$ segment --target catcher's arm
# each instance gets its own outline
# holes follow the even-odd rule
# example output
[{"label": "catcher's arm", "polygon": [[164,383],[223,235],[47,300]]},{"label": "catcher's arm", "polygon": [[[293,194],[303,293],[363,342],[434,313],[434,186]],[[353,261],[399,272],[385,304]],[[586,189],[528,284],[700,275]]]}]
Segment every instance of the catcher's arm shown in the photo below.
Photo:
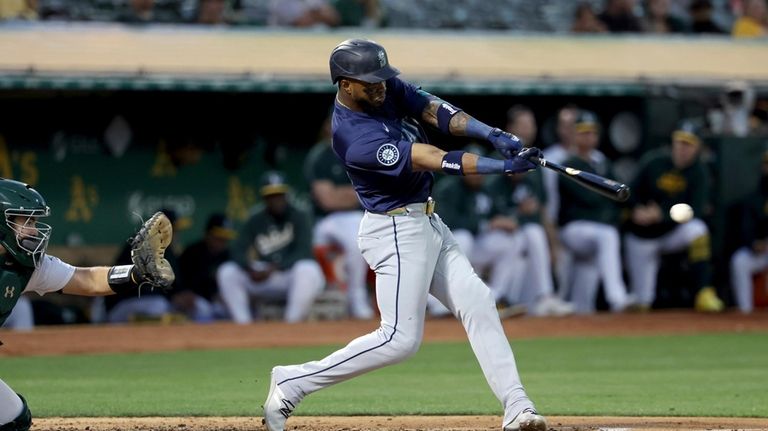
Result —
[{"label": "catcher's arm", "polygon": [[165,251],[172,239],[172,224],[166,215],[161,212],[157,212],[145,222],[136,234],[131,240],[131,257],[133,264],[114,266],[110,268],[107,277],[110,288],[116,293],[138,287],[147,286],[153,288],[157,287],[165,289],[170,288],[175,279],[175,275],[169,263],[164,256]]}]

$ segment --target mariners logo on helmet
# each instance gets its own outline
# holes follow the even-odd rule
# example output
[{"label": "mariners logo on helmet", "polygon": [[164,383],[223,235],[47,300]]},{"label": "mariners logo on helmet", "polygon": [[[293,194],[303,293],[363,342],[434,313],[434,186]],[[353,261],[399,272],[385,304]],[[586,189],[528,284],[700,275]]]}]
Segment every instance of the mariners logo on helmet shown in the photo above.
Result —
[{"label": "mariners logo on helmet", "polygon": [[378,53],[378,59],[381,67],[384,67],[387,63],[385,52],[382,50],[381,49]]},{"label": "mariners logo on helmet", "polygon": [[387,166],[391,166],[395,164],[399,159],[399,151],[395,145],[391,144],[384,144],[378,148],[377,153],[377,159],[382,165]]}]

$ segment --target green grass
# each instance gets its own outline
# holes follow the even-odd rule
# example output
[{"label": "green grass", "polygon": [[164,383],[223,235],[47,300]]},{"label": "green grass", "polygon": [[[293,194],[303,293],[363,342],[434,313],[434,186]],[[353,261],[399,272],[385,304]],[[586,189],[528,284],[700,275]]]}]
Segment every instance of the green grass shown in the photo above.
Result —
[{"label": "green grass", "polygon": [[[768,333],[648,337],[543,339],[515,341],[513,345],[524,384],[539,409],[549,415],[651,415],[768,417]],[[271,366],[321,358],[338,346],[317,348],[263,349],[134,354],[12,358],[0,358],[0,377],[16,390],[26,396],[36,416],[260,415]],[[306,399],[296,413],[302,415],[501,414],[501,407],[490,391],[467,343],[425,344],[416,356],[400,365],[385,368],[319,392]]]}]

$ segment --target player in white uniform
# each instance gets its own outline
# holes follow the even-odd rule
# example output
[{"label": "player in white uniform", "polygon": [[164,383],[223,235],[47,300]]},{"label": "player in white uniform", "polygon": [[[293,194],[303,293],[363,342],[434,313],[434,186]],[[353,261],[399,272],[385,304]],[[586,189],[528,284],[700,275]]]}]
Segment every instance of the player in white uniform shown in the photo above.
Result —
[{"label": "player in white uniform", "polygon": [[[0,285],[4,286],[0,294],[0,325],[7,319],[23,292],[34,292],[40,295],[52,292],[86,296],[99,296],[110,295],[122,290],[138,291],[138,286],[147,282],[149,274],[137,265],[129,265],[109,267],[75,267],[45,254],[52,227],[38,220],[49,215],[49,210],[43,198],[36,190],[21,182],[0,178],[0,209],[4,213],[0,226]],[[32,416],[25,399],[16,393],[0,379],[0,431],[25,431],[30,428]],[[160,256],[170,240],[170,221],[164,216],[150,218],[145,225],[155,237],[155,248],[160,249]],[[165,259],[154,257],[148,266],[164,264],[167,268],[162,275],[164,285],[169,286],[173,279],[173,273]]]},{"label": "player in white uniform", "polygon": [[[376,288],[381,324],[376,331],[362,336],[322,360],[273,368],[269,392],[264,407],[264,421],[268,431],[284,431],[287,418],[306,395],[378,368],[405,360],[417,351],[422,340],[428,293],[434,294],[461,321],[488,383],[504,409],[503,431],[529,430],[545,431],[547,422],[535,410],[521,383],[513,354],[503,330],[491,292],[474,271],[448,228],[434,211],[434,203],[429,196],[435,170],[454,175],[489,174],[507,174],[530,170],[536,166],[525,157],[541,154],[536,150],[521,150],[521,142],[512,135],[487,126],[453,106],[397,78],[399,72],[390,66],[384,48],[370,40],[352,39],[343,42],[333,50],[330,60],[332,81],[338,85],[333,122],[333,149],[344,164],[366,213],[361,222],[358,243],[364,257],[376,274]],[[451,134],[490,141],[506,159],[498,160],[460,151],[446,152],[426,143],[424,134],[414,125],[413,120],[424,122]]]}]

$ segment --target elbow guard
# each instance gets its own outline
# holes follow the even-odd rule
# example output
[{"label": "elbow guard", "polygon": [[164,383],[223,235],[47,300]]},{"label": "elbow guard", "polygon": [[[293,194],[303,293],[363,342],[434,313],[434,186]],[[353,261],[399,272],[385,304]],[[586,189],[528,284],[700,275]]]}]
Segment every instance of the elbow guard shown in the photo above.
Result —
[{"label": "elbow guard", "polygon": [[462,160],[464,152],[462,151],[450,151],[444,155],[441,163],[441,167],[444,172],[449,175],[464,175]]},{"label": "elbow guard", "polygon": [[450,135],[450,127],[449,127],[451,119],[458,113],[462,111],[461,109],[454,106],[447,102],[440,100],[440,104],[437,109],[437,118],[438,128],[443,132]]}]

